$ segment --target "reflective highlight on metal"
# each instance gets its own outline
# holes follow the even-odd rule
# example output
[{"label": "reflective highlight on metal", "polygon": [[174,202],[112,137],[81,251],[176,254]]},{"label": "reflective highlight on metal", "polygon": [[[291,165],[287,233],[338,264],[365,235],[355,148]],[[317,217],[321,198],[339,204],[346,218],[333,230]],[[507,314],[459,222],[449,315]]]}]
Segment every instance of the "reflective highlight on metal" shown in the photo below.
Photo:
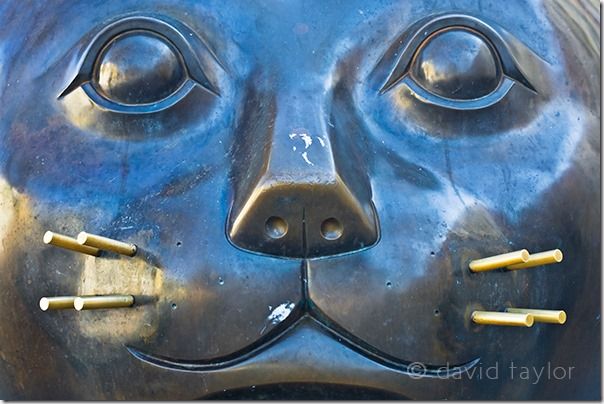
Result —
[{"label": "reflective highlight on metal", "polygon": [[136,255],[137,249],[136,245],[112,239],[105,237],[84,232],[80,232],[77,237],[77,242],[81,245],[97,248],[103,250],[110,251],[131,257]]},{"label": "reflective highlight on metal", "polygon": [[79,244],[77,240],[71,237],[52,232],[53,231],[47,231],[42,238],[44,243],[81,253],[96,256],[100,255],[100,250],[96,248]]},{"label": "reflective highlight on metal", "polygon": [[471,261],[468,266],[472,272],[483,272],[506,267],[514,264],[527,262],[529,259],[529,252],[525,249],[516,251]]},{"label": "reflective highlight on metal", "polygon": [[514,308],[507,308],[505,312],[512,313],[531,314],[536,322],[545,323],[559,324],[563,324],[566,322],[567,318],[566,312],[562,310],[550,310],[536,309]]},{"label": "reflective highlight on metal", "polygon": [[530,254],[529,259],[525,262],[508,266],[507,269],[510,270],[515,270],[550,264],[562,262],[563,258],[563,254],[561,250],[557,249],[533,254]]},{"label": "reflective highlight on metal", "polygon": [[92,296],[76,297],[73,304],[75,309],[79,311],[84,310],[105,309],[118,308],[131,307],[134,303],[134,297],[130,295],[107,295],[105,296]]},{"label": "reflective highlight on metal", "polygon": [[531,327],[534,322],[534,318],[532,314],[528,313],[507,313],[501,312],[479,311],[474,311],[471,316],[471,319],[474,323],[482,325],[511,326]]}]

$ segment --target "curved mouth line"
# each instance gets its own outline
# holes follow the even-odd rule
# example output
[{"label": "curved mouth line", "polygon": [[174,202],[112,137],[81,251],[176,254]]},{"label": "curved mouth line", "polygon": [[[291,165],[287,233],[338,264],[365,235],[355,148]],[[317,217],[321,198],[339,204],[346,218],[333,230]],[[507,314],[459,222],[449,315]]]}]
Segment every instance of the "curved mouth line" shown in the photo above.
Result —
[{"label": "curved mouth line", "polygon": [[307,287],[307,260],[302,266],[302,276],[303,292],[302,299],[286,319],[277,325],[265,335],[248,346],[229,354],[208,359],[192,360],[177,359],[145,352],[133,346],[125,345],[128,352],[138,359],[152,365],[172,370],[192,372],[204,372],[220,370],[230,368],[258,355],[276,344],[306,318],[312,320],[334,340],[373,362],[398,372],[410,375],[416,378],[423,377],[435,377],[447,379],[468,371],[481,361],[479,357],[458,365],[433,365],[420,362],[413,362],[399,359],[380,350],[354,335],[335,322],[313,303],[308,294]]}]

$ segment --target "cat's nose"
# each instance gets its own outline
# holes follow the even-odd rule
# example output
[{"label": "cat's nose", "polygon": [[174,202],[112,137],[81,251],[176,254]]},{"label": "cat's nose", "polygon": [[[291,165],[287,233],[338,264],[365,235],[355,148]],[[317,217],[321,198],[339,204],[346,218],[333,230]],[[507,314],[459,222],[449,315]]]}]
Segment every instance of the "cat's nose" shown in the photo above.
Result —
[{"label": "cat's nose", "polygon": [[[256,152],[247,152],[249,166],[258,168],[248,173],[249,187],[239,185],[240,192],[236,196],[230,213],[227,232],[232,243],[243,249],[269,255],[293,258],[313,258],[348,253],[363,249],[376,243],[379,235],[378,220],[371,198],[371,188],[362,162],[355,150],[353,139],[341,137],[319,118],[325,116],[313,106],[289,104],[275,116],[273,128],[265,138],[265,145],[249,146]],[[260,158],[263,162],[253,161]]]}]

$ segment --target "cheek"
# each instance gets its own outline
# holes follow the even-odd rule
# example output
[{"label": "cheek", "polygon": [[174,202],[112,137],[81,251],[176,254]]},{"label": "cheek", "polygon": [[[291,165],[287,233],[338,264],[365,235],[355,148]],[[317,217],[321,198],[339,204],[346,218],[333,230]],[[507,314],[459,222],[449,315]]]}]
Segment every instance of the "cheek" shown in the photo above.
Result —
[{"label": "cheek", "polygon": [[111,259],[86,256],[79,274],[77,295],[99,295],[126,294],[135,296],[135,306],[125,310],[109,310],[82,312],[78,316],[78,323],[81,333],[90,338],[97,338],[105,341],[120,342],[141,338],[147,340],[157,332],[159,319],[155,303],[163,288],[163,271],[139,258],[130,258]]},{"label": "cheek", "polygon": [[[51,203],[42,203],[25,194],[18,193],[5,179],[0,179],[0,269],[0,283],[5,285],[0,296],[0,320],[6,324],[18,323],[22,326],[7,331],[0,336],[0,345],[11,346],[30,335],[36,335],[45,340],[53,340],[53,347],[62,347],[87,361],[111,361],[111,355],[104,357],[84,348],[90,344],[107,343],[120,345],[142,341],[149,342],[156,334],[160,323],[156,301],[163,291],[163,271],[157,267],[143,254],[133,258],[87,256],[45,244],[42,242],[44,231],[49,230],[72,236],[85,229],[87,221],[76,211],[64,209]],[[38,305],[40,298],[47,296],[105,295],[107,294],[129,294],[135,297],[135,306],[127,309],[82,311],[68,310],[42,312]],[[135,237],[140,242],[150,235],[141,230]]]}]

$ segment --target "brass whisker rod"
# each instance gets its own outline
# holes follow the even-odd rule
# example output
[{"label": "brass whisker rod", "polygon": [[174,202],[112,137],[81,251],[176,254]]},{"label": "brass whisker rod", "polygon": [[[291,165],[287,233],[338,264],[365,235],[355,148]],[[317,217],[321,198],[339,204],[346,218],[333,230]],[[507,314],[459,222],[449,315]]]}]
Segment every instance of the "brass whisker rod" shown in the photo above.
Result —
[{"label": "brass whisker rod", "polygon": [[127,243],[105,237],[84,232],[80,232],[77,237],[77,242],[82,245],[93,247],[132,257],[137,253],[137,246],[131,243]]},{"label": "brass whisker rod", "polygon": [[477,324],[486,325],[511,326],[516,326],[531,327],[534,322],[534,318],[532,314],[520,313],[495,312],[483,311],[474,311],[471,316],[472,321]]},{"label": "brass whisker rod", "polygon": [[568,318],[564,310],[550,310],[536,309],[514,308],[507,308],[505,312],[512,313],[516,313],[531,314],[534,318],[535,322],[547,323],[556,324],[564,324]]},{"label": "brass whisker rod", "polygon": [[58,296],[54,297],[42,297],[39,302],[39,306],[42,311],[53,310],[74,309],[74,300],[77,298],[74,296]]},{"label": "brass whisker rod", "polygon": [[94,256],[98,256],[100,254],[100,250],[97,248],[79,244],[76,239],[50,231],[47,231],[43,237],[43,243],[74,251]]},{"label": "brass whisker rod", "polygon": [[480,259],[471,261],[469,267],[472,272],[481,272],[488,271],[499,268],[507,267],[511,265],[527,262],[529,259],[530,253],[525,249],[521,250]]},{"label": "brass whisker rod", "polygon": [[131,295],[106,295],[102,296],[90,296],[76,297],[73,304],[75,309],[79,311],[83,310],[116,308],[129,307],[134,304],[134,297]]},{"label": "brass whisker rod", "polygon": [[562,250],[557,249],[533,254],[531,253],[527,262],[511,265],[506,268],[509,270],[515,270],[556,263],[562,262],[563,258]]}]

